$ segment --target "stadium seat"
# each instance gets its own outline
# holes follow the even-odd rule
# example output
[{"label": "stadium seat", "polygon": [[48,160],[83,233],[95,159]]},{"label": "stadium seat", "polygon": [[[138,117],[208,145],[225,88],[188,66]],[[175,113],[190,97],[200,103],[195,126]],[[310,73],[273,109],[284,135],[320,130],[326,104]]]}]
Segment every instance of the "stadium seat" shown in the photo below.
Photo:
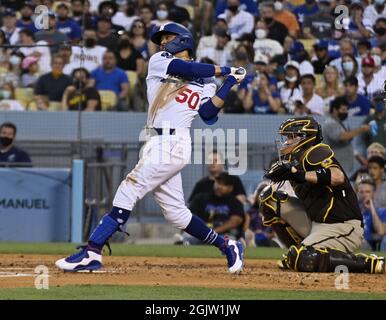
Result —
[{"label": "stadium seat", "polygon": [[304,46],[305,50],[311,55],[313,54],[313,45],[315,44],[316,40],[314,39],[298,39]]},{"label": "stadium seat", "polygon": [[126,71],[127,76],[129,80],[130,89],[129,94],[130,99],[133,96],[138,79],[138,76],[136,72],[134,71]]},{"label": "stadium seat", "polygon": [[15,88],[15,100],[17,100],[26,108],[27,108],[29,104],[33,101],[34,97],[33,89],[31,88]]},{"label": "stadium seat", "polygon": [[98,90],[99,93],[101,98],[101,107],[102,111],[106,111],[110,110],[116,106],[117,102],[117,98],[116,93],[110,90]]},{"label": "stadium seat", "polygon": [[195,16],[194,7],[190,5],[182,5],[182,7],[184,7],[188,12],[191,20],[194,19]]}]

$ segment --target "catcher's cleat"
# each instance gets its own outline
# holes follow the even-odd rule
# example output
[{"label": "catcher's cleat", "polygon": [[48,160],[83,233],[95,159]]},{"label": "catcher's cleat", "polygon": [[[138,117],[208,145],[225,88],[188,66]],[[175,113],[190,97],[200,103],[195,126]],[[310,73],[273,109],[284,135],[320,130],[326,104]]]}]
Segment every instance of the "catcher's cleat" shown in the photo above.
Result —
[{"label": "catcher's cleat", "polygon": [[290,268],[287,262],[287,256],[285,255],[284,254],[282,259],[277,261],[277,266],[280,268],[278,269],[285,270],[290,270]]},{"label": "catcher's cleat", "polygon": [[243,250],[244,250],[242,245],[240,242],[233,240],[226,239],[225,247],[224,248],[223,253],[226,255],[228,263],[228,269],[230,273],[235,274],[242,272],[244,265]]},{"label": "catcher's cleat", "polygon": [[385,272],[385,258],[383,257],[376,256],[375,254],[371,254],[369,263],[371,264],[371,273],[376,274],[384,274]]},{"label": "catcher's cleat", "polygon": [[92,250],[89,246],[80,246],[76,249],[82,249],[78,252],[66,258],[63,258],[55,262],[55,265],[60,269],[67,271],[75,272],[83,270],[91,270],[89,271],[100,269],[102,266],[102,257],[101,253],[96,250]]}]

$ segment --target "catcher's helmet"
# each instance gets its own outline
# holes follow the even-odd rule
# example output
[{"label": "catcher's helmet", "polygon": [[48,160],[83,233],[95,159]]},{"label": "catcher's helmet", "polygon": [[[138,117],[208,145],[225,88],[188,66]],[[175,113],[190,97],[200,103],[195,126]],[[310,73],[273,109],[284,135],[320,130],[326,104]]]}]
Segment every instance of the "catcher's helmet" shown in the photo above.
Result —
[{"label": "catcher's helmet", "polygon": [[290,144],[286,143],[287,142],[283,143],[280,149],[280,154],[290,161],[297,159],[303,154],[305,150],[309,149],[310,147],[319,143],[323,140],[322,132],[320,124],[311,116],[304,116],[302,117],[286,119],[280,126],[279,129],[279,134],[283,137],[287,137],[290,135],[295,135],[298,137],[300,137]]},{"label": "catcher's helmet", "polygon": [[171,22],[173,23],[168,23],[160,27],[153,33],[151,37],[151,41],[158,45],[162,44],[161,43],[161,37],[166,34],[173,34],[177,35],[177,37],[165,45],[165,50],[172,54],[175,54],[182,51],[187,50],[192,53],[194,46],[194,42],[193,37],[190,31],[185,27],[177,23]]}]

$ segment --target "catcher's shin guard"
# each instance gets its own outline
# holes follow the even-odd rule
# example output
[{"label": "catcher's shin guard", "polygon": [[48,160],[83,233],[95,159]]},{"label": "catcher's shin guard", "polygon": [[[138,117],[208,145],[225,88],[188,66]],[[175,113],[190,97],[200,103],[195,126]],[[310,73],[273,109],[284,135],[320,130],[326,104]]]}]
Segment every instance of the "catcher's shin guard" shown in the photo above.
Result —
[{"label": "catcher's shin guard", "polygon": [[333,249],[317,249],[310,246],[302,246],[291,246],[287,254],[284,264],[294,271],[307,272],[335,272],[336,267],[341,266],[347,267],[348,272],[357,273],[369,273],[376,274],[385,273],[385,261],[384,257],[379,257],[375,255],[368,255],[360,253],[358,254],[347,253]]},{"label": "catcher's shin guard", "polygon": [[281,203],[288,201],[288,194],[283,191],[275,191],[274,193],[272,186],[266,186],[263,190],[259,196],[260,198],[260,206],[259,210],[263,215],[263,226],[270,226],[280,240],[285,246],[289,247],[293,245],[297,245],[301,243],[302,239],[296,231],[284,220],[280,217],[280,213]]}]

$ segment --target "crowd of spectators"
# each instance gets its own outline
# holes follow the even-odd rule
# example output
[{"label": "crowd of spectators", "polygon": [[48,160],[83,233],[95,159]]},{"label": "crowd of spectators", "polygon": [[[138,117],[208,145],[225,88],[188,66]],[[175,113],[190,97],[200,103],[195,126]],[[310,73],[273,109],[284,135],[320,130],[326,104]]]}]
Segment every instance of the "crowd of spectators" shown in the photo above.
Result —
[{"label": "crowd of spectators", "polygon": [[[353,148],[352,139],[357,136],[363,137],[366,147],[386,145],[386,111],[383,90],[386,73],[386,0],[285,0],[265,1],[243,0],[121,0],[114,1],[92,0],[33,0],[29,1],[3,0],[0,10],[0,110],[29,111],[75,110],[94,111],[116,110],[121,111],[146,111],[146,85],[145,81],[148,59],[159,49],[149,39],[155,27],[173,21],[182,24],[191,30],[196,42],[195,57],[198,61],[246,68],[248,74],[243,82],[232,89],[224,106],[224,113],[312,115],[324,116],[324,136],[348,172],[352,172],[354,157],[363,165],[356,173],[356,185],[366,219],[372,221],[370,234],[384,234],[385,215],[380,213],[386,207],[385,152],[365,158]],[[220,173],[212,173],[207,178],[204,192],[215,192],[210,201],[217,203],[231,195],[244,206],[247,202],[239,183],[224,175],[216,181]],[[237,223],[244,232],[252,227],[254,234],[260,233],[255,243],[272,244],[272,232],[261,227],[261,218],[256,210],[258,204],[254,201],[249,208],[236,209]],[[17,132],[9,126],[2,129],[2,156],[12,150],[7,143]],[[42,29],[36,22],[35,8],[40,5],[47,6],[47,29]],[[362,125],[356,128],[349,128],[345,120],[356,116],[367,116]],[[333,11],[339,4],[348,7],[348,16],[339,16]],[[219,85],[223,79],[214,79]],[[189,200],[193,200],[202,190]]]},{"label": "crowd of spectators", "polygon": [[[0,81],[1,99],[10,99],[6,93],[11,85],[19,103],[1,103],[0,110],[75,110],[72,105],[62,104],[65,87],[74,87],[74,83],[66,83],[75,69],[84,68],[91,74],[86,87],[96,89],[102,108],[85,108],[80,103],[78,109],[90,111],[99,110],[146,111],[146,89],[145,78],[148,59],[159,49],[149,39],[155,27],[173,21],[184,25],[191,30],[196,42],[195,56],[197,60],[221,65],[242,66],[248,70],[248,75],[242,84],[234,88],[224,108],[224,112],[237,113],[270,114],[283,113],[299,115],[305,114],[328,115],[331,102],[334,98],[344,96],[348,102],[348,116],[371,115],[375,110],[374,98],[382,88],[386,73],[386,11],[385,0],[296,0],[257,1],[249,0],[119,0],[115,1],[89,0],[34,0],[28,1],[4,0],[0,12]],[[47,6],[47,28],[42,30],[36,22],[35,8],[40,5]],[[339,17],[333,12],[337,5],[345,5],[348,9],[348,17]],[[54,83],[60,83],[53,92],[45,92]],[[38,108],[42,101],[42,95],[46,100],[47,108]],[[115,96],[110,102],[111,90]],[[58,56],[62,57],[61,67]]]}]

